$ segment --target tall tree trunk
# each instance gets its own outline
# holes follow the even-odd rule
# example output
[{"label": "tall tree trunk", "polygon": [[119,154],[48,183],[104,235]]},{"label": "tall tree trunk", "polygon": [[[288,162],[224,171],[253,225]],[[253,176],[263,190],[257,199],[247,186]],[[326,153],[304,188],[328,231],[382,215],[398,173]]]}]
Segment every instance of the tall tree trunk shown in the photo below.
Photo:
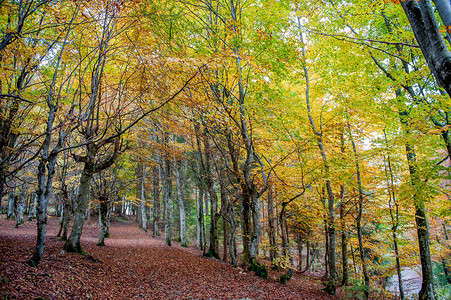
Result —
[{"label": "tall tree trunk", "polygon": [[215,189],[214,190],[213,184],[208,185],[208,191],[210,202],[210,234],[209,239],[210,237],[210,243],[209,252],[211,256],[220,259],[219,253],[218,230],[218,225],[219,215],[217,211],[217,205],[218,201]]},{"label": "tall tree trunk", "polygon": [[303,245],[303,241],[301,233],[298,233],[297,236],[298,254],[298,270],[302,270],[303,258],[302,260]]},{"label": "tall tree trunk", "polygon": [[[240,48],[238,44],[233,45],[233,51],[235,55],[235,64],[238,77],[237,83],[238,87],[239,119],[239,129],[242,140],[244,144],[243,147],[245,151],[246,158],[242,167],[241,193],[243,224],[243,264],[251,264],[257,260],[256,254],[258,237],[258,232],[254,233],[252,226],[252,210],[257,208],[259,205],[253,202],[257,200],[257,192],[251,175],[251,171],[255,156],[252,136],[247,124],[249,123],[245,107],[246,90],[242,72],[243,71]],[[231,19],[237,23],[241,7],[236,3],[231,0],[230,7]],[[239,36],[235,23],[232,23],[232,29],[237,36]],[[254,221],[260,216],[255,215]]]},{"label": "tall tree trunk", "polygon": [[[325,291],[331,294],[335,294],[337,281],[336,264],[336,246],[335,223],[335,210],[334,206],[335,202],[335,198],[330,180],[326,179],[326,188],[328,197],[327,210],[328,214],[327,219],[327,228],[329,245],[328,254],[328,266],[330,274],[328,283],[326,284]],[[304,75],[306,82],[306,88],[305,95],[309,121],[312,131],[316,138],[317,145],[320,151],[324,166],[326,177],[329,178],[330,168],[323,142],[323,133],[318,130],[313,119],[310,102],[310,84],[304,43],[302,33],[300,35],[302,46],[302,54]],[[300,19],[298,16],[297,20],[299,29],[301,28]]]},{"label": "tall tree trunk", "polygon": [[199,250],[201,246],[201,234],[200,230],[201,230],[199,214],[200,209],[199,204],[199,202],[201,191],[202,190],[198,189],[196,195],[196,246]]},{"label": "tall tree trunk", "polygon": [[154,238],[160,235],[158,222],[159,224],[160,210],[160,188],[159,186],[160,178],[158,170],[158,166],[154,166],[153,169],[153,236]]},{"label": "tall tree trunk", "polygon": [[220,172],[219,181],[220,186],[221,206],[220,215],[222,216],[223,232],[223,261],[227,262],[228,260],[228,214],[227,214],[229,203],[228,194],[224,178],[225,178],[226,175],[224,171],[224,168],[221,168],[219,174]]},{"label": "tall tree trunk", "polygon": [[253,195],[252,208],[252,222],[253,226],[252,230],[250,254],[252,258],[257,258],[259,253],[260,230],[261,229],[260,220],[260,200],[258,199],[256,194]]},{"label": "tall tree trunk", "polygon": [[21,192],[18,197],[17,206],[17,210],[16,223],[15,228],[17,228],[22,224],[24,223],[24,215],[26,202],[26,198],[24,194],[24,193]]},{"label": "tall tree trunk", "polygon": [[140,162],[137,167],[137,174],[138,180],[137,187],[137,191],[139,202],[139,211],[138,216],[139,220],[139,224],[142,229],[147,232],[147,206],[145,194],[145,168],[144,163]]},{"label": "tall tree trunk", "polygon": [[269,250],[271,262],[272,264],[274,261],[277,257],[277,251],[276,232],[275,219],[276,219],[274,215],[274,203],[273,184],[270,184],[267,198],[268,200],[268,215],[267,213],[268,221],[268,232],[270,248]]},{"label": "tall tree trunk", "polygon": [[367,269],[366,260],[365,250],[363,244],[362,228],[361,221],[362,223],[363,205],[363,200],[364,202],[360,167],[359,156],[357,152],[356,146],[351,132],[349,129],[349,135],[352,145],[354,154],[356,170],[358,187],[359,196],[358,197],[358,212],[356,220],[357,233],[358,239],[360,256],[361,260],[364,282],[365,289],[364,294],[366,299],[370,298],[369,297],[369,274]]},{"label": "tall tree trunk", "polygon": [[16,197],[15,193],[11,192],[9,195],[8,200],[8,206],[7,215],[7,219],[11,219],[15,218],[15,213],[16,201]]},{"label": "tall tree trunk", "polygon": [[70,199],[66,198],[64,198],[63,201],[64,201],[64,205],[63,218],[61,226],[62,234],[61,232],[60,239],[64,241],[66,241],[67,240],[68,230],[70,218],[70,214],[71,208]]},{"label": "tall tree trunk", "polygon": [[28,219],[30,221],[35,218],[36,218],[37,204],[37,197],[36,193],[32,193],[31,195],[31,199],[30,203]]},{"label": "tall tree trunk", "polygon": [[186,235],[186,223],[185,198],[185,172],[183,164],[181,160],[176,159],[175,163],[176,183],[177,196],[178,202],[180,222],[180,236],[181,246],[185,247],[187,246]]},{"label": "tall tree trunk", "polygon": [[228,213],[230,222],[230,231],[229,242],[231,263],[233,266],[237,266],[237,253],[236,236],[236,232],[237,226],[235,216],[234,203],[229,203],[228,209]]},{"label": "tall tree trunk", "polygon": [[[28,265],[36,267],[40,263],[44,249],[45,241],[46,237],[47,221],[47,208],[52,184],[53,176],[55,171],[56,155],[48,161],[46,157],[40,161],[38,168],[38,188],[36,193],[38,196],[37,231],[37,240],[35,249],[33,255],[29,261],[26,261]],[[46,174],[46,168],[47,170],[47,177]]]},{"label": "tall tree trunk", "polygon": [[[431,257],[429,237],[429,229],[424,202],[425,202],[421,195],[422,194],[415,190],[420,188],[419,185],[421,182],[420,175],[417,168],[416,156],[414,147],[408,142],[405,143],[406,154],[412,188],[414,189],[413,197],[415,210],[415,218],[417,230],[420,258],[422,269],[422,287],[419,294],[419,299],[435,300],[434,282],[433,269]],[[408,137],[410,133],[409,131],[408,112],[400,112],[399,115],[404,131]],[[396,95],[400,95],[398,91]]]},{"label": "tall tree trunk", "polygon": [[324,221],[325,242],[325,255],[324,259],[325,263],[325,273],[324,277],[326,278],[329,277],[329,263],[330,249],[329,236],[328,232],[327,217]]},{"label": "tall tree trunk", "polygon": [[197,241],[198,247],[199,249],[204,251],[204,242],[205,244],[204,237],[204,219],[203,214],[204,216],[203,209],[203,204],[204,192],[201,186],[198,190],[198,197],[196,205],[197,205]]},{"label": "tall tree trunk", "polygon": [[293,258],[290,250],[289,243],[288,226],[286,220],[286,206],[287,206],[289,202],[283,202],[282,204],[282,208],[279,216],[279,220],[281,228],[281,233],[282,233],[281,237],[282,241],[282,251],[283,255],[285,258],[289,258],[290,263],[290,267],[288,269],[287,278],[285,279],[289,279],[292,277],[293,273]]},{"label": "tall tree trunk", "polygon": [[37,201],[38,207],[37,212],[37,235],[36,246],[33,255],[27,262],[28,265],[36,267],[41,260],[45,245],[47,220],[47,207],[52,189],[52,185],[55,171],[55,166],[58,153],[64,145],[65,140],[71,129],[69,123],[69,128],[65,130],[65,123],[60,123],[59,136],[56,144],[52,150],[50,150],[54,128],[53,124],[59,107],[59,102],[53,98],[59,98],[59,95],[54,95],[54,86],[55,88],[59,68],[65,47],[67,43],[72,24],[78,12],[78,7],[73,15],[63,43],[59,53],[52,81],[49,87],[46,102],[47,106],[49,110],[46,125],[45,137],[42,144],[42,148],[39,160],[37,179],[38,185],[36,193],[38,197]]},{"label": "tall tree trunk", "polygon": [[[451,284],[451,276],[450,276],[448,267],[445,260],[445,257],[442,256],[441,258],[442,262],[442,265],[445,276],[448,283],[449,284]],[[448,235],[445,221],[443,221],[442,225],[444,232],[445,240],[447,241],[449,240],[449,236]]]},{"label": "tall tree trunk", "polygon": [[[346,205],[344,201],[343,201],[340,206],[340,215],[341,231],[342,229],[341,236],[342,260],[342,285],[344,286],[348,285],[349,275],[348,259],[347,238],[347,231],[345,219],[345,213]],[[343,188],[342,186],[342,190],[343,192]]]},{"label": "tall tree trunk", "polygon": [[[397,238],[397,230],[399,223],[399,208],[396,199],[394,188],[394,176],[391,165],[391,160],[389,154],[386,158],[384,155],[384,164],[386,176],[387,184],[387,191],[389,195],[389,205],[390,213],[392,224],[392,234],[394,246],[396,261],[396,266],[398,278],[398,283],[400,295],[401,300],[405,299],[404,289],[403,286],[402,273],[399,255],[398,243]],[[386,135],[384,129],[384,134],[386,145],[388,151],[388,143]],[[394,204],[395,208],[395,213],[393,210],[392,203]]]},{"label": "tall tree trunk", "polygon": [[6,176],[4,175],[4,171],[2,167],[0,167],[0,213],[3,213],[3,205],[2,201],[4,194],[4,188],[6,180]]},{"label": "tall tree trunk", "polygon": [[110,201],[108,197],[109,196],[103,195],[105,196],[101,196],[99,200],[100,202],[99,217],[100,215],[100,230],[99,239],[97,245],[98,246],[105,246],[104,241],[107,236],[108,238],[108,215],[110,208]]},{"label": "tall tree trunk", "polygon": [[251,207],[252,197],[251,193],[248,189],[248,187],[243,183],[241,196],[242,200],[241,202],[242,208],[242,233],[243,231],[242,238],[243,250],[242,254],[243,262],[244,266],[252,264],[252,260],[250,250],[251,230],[251,224],[252,220]]},{"label": "tall tree trunk", "polygon": [[[448,94],[451,98],[451,55],[440,32],[440,29],[430,0],[424,0],[420,1],[400,1],[403,8],[415,35],[417,41],[427,62],[429,68],[434,75],[439,84]],[[434,292],[431,285],[431,289],[427,288],[428,283],[425,287],[430,293],[422,289],[420,296],[428,294],[427,299],[431,299],[435,298]],[[443,16],[444,10],[438,5],[439,13]],[[450,20],[446,16],[444,22],[449,24]],[[449,9],[449,2],[443,5]],[[445,1],[435,1],[438,4]],[[423,214],[420,211],[419,215]]]},{"label": "tall tree trunk", "polygon": [[[342,279],[341,284],[344,286],[348,285],[349,275],[348,260],[347,237],[347,230],[345,216],[346,218],[346,213],[345,190],[345,186],[342,184],[340,184],[340,196],[341,200],[340,209],[340,216],[341,238],[342,260]],[[343,160],[345,160],[344,156],[345,152],[345,130],[344,125],[340,131],[340,151],[343,157]]]},{"label": "tall tree trunk", "polygon": [[172,242],[172,205],[173,207],[172,200],[172,180],[171,176],[172,176],[170,161],[168,155],[166,155],[164,165],[164,176],[162,179],[164,183],[163,186],[163,200],[165,204],[165,241],[166,245],[171,246]]},{"label": "tall tree trunk", "polygon": [[81,175],[79,185],[78,194],[76,200],[74,203],[74,218],[70,236],[69,237],[63,247],[63,249],[69,252],[83,253],[80,242],[80,239],[82,234],[84,222],[86,218],[86,212],[88,208],[88,204],[89,200],[91,182],[93,175],[88,169],[85,164],[85,167]]}]

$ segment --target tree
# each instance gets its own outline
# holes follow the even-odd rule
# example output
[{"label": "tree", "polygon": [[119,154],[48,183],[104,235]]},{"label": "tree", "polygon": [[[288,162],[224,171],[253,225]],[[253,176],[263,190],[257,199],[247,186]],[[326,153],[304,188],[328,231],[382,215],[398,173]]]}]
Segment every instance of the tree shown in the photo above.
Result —
[{"label": "tree", "polygon": [[[451,98],[451,53],[448,49],[442,36],[437,18],[434,14],[432,4],[430,0],[426,0],[416,1],[409,0],[400,2],[403,8],[420,47],[430,69],[434,75],[438,83],[448,94]],[[449,26],[451,21],[450,14],[450,5],[443,0],[434,1],[445,26],[445,31],[449,31]]]},{"label": "tree", "polygon": [[72,28],[73,23],[78,13],[79,8],[75,7],[68,29],[59,54],[56,61],[56,66],[46,99],[46,103],[48,107],[48,116],[46,125],[45,138],[42,144],[42,149],[39,160],[37,180],[38,180],[38,187],[36,193],[38,197],[37,202],[38,207],[37,212],[37,240],[35,249],[32,257],[26,264],[36,267],[39,263],[42,257],[46,236],[47,214],[47,208],[50,195],[52,190],[52,186],[55,170],[57,157],[64,145],[66,138],[73,129],[73,124],[71,124],[72,115],[75,105],[74,103],[69,109],[69,122],[62,121],[59,125],[59,135],[55,146],[51,150],[51,142],[54,129],[54,123],[58,109],[60,108],[61,88],[59,88],[59,92],[55,93],[57,89],[56,82],[64,50],[68,42],[68,38]]}]

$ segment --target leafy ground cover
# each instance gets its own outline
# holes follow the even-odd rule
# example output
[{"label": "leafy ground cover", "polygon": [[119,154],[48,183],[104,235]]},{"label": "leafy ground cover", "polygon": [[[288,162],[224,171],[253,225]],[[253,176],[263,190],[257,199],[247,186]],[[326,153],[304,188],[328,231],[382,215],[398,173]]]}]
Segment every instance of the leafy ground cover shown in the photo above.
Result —
[{"label": "leafy ground cover", "polygon": [[295,274],[287,285],[280,284],[276,273],[270,273],[270,279],[257,278],[253,273],[215,259],[202,257],[202,253],[194,247],[182,248],[176,244],[172,247],[166,246],[162,240],[152,238],[150,234],[138,229],[135,223],[114,221],[111,226],[111,238],[107,239],[105,247],[96,247],[99,229],[93,220],[85,226],[82,242],[83,249],[97,260],[62,251],[63,242],[57,239],[58,219],[54,217],[49,217],[48,235],[42,262],[37,270],[24,264],[32,253],[35,241],[36,229],[35,222],[27,222],[19,228],[14,228],[15,221],[0,220],[0,262],[1,282],[0,291],[1,299],[145,299],[304,299],[342,299],[346,296],[341,290],[335,297],[321,291],[322,285],[319,277],[311,274]]}]

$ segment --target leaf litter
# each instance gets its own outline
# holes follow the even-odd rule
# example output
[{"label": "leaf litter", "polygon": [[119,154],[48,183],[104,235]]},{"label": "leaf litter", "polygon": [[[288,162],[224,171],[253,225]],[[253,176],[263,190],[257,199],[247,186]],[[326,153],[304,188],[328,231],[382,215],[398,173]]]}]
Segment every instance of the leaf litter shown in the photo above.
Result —
[{"label": "leaf litter", "polygon": [[218,260],[202,257],[202,252],[194,247],[183,248],[176,243],[171,247],[165,245],[161,237],[154,239],[151,234],[139,229],[135,223],[112,221],[110,231],[111,237],[105,240],[106,247],[95,246],[98,238],[99,228],[95,222],[85,224],[82,239],[83,251],[90,253],[88,257],[62,251],[63,242],[55,237],[59,228],[57,217],[49,217],[46,243],[43,258],[38,268],[28,267],[24,262],[31,257],[35,245],[36,221],[27,222],[18,228],[14,228],[15,220],[0,220],[0,293],[1,299],[186,299],[341,299],[346,296],[340,289],[335,297],[321,290],[322,286],[319,276],[304,274],[294,274],[293,278],[285,285],[280,284],[276,273],[270,273],[270,279],[263,279],[239,267],[235,268],[229,264]]}]

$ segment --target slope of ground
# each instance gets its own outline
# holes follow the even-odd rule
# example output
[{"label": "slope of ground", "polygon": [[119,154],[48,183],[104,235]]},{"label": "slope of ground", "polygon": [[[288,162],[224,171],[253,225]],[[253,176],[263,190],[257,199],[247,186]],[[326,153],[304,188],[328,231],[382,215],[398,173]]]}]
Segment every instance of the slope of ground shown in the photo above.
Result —
[{"label": "slope of ground", "polygon": [[287,285],[282,285],[274,279],[258,279],[254,274],[215,259],[205,258],[195,248],[168,247],[160,240],[151,238],[150,234],[141,230],[134,224],[127,222],[113,222],[111,228],[111,238],[107,239],[105,248],[96,246],[99,229],[95,223],[86,224],[82,240],[83,249],[101,262],[95,262],[83,256],[62,251],[63,243],[55,238],[58,227],[58,219],[49,217],[48,234],[43,259],[38,269],[29,267],[23,263],[31,256],[34,247],[36,232],[35,222],[27,222],[16,230],[14,221],[0,220],[0,294],[2,299],[163,299],[336,299],[342,299],[344,295],[331,296],[320,290],[322,285],[319,280],[308,276],[296,274]]}]

